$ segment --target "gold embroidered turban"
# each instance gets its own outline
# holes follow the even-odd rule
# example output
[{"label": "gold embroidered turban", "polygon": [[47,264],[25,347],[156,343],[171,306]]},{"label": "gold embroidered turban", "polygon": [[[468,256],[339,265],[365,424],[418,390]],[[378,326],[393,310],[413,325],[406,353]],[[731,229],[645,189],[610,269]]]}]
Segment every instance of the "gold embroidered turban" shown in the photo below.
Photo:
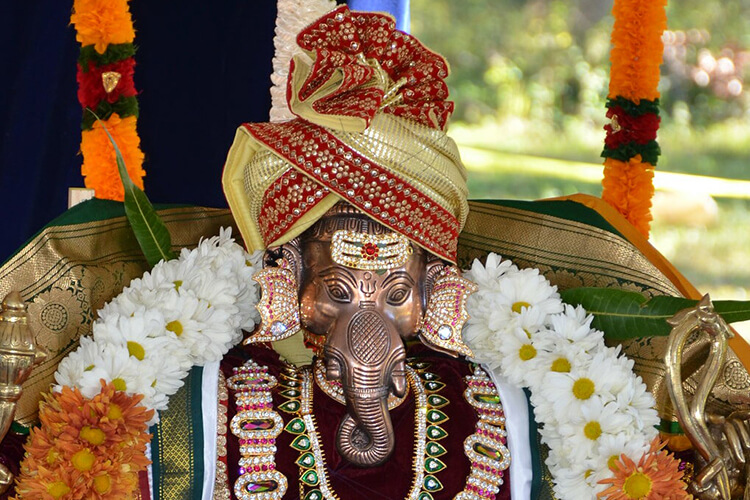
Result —
[{"label": "gold embroidered turban", "polygon": [[396,30],[394,20],[385,14],[350,12],[344,4],[301,31],[296,41],[306,54],[292,59],[287,94],[290,109],[299,118],[283,123],[251,123],[240,126],[228,155],[223,176],[224,191],[249,251],[282,244],[302,233],[339,200],[345,200],[375,220],[410,238],[414,243],[451,262],[455,262],[458,235],[468,213],[466,173],[455,144],[443,131],[453,108],[444,79],[449,71],[445,59],[421,45],[414,37]]}]

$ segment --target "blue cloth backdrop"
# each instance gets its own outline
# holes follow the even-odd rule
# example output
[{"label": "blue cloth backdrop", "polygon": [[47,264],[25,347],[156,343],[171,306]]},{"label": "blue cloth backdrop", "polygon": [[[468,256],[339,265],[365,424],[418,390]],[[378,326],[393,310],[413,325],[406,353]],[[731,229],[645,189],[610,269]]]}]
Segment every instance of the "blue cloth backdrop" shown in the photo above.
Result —
[{"label": "blue cloth backdrop", "polygon": [[[232,0],[219,1],[187,0],[178,3],[134,0],[130,3],[136,30],[136,58],[135,81],[139,94],[140,114],[137,125],[146,159],[145,191],[155,203],[186,203],[218,207],[227,206],[219,183],[223,164],[237,126],[244,122],[267,121],[270,104],[269,92],[276,4],[273,0],[256,1]],[[83,186],[79,151],[81,110],[77,100],[76,63],[79,51],[74,29],[69,23],[73,0],[7,1],[0,12],[0,227],[0,263],[44,225],[66,209],[68,187]],[[408,0],[358,0],[349,5],[354,9],[392,12],[403,26],[408,20]]]}]

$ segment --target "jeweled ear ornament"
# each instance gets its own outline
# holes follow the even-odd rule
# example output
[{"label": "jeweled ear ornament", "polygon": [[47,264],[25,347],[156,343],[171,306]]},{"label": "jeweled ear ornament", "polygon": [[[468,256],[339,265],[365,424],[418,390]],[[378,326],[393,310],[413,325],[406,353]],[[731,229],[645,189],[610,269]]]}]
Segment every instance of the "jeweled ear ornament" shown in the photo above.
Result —
[{"label": "jeweled ear ornament", "polygon": [[477,286],[472,282],[460,276],[459,270],[453,266],[446,266],[436,279],[429,300],[421,328],[420,337],[425,344],[438,350],[454,356],[461,354],[473,358],[473,352],[463,341],[461,332],[465,322],[469,319],[466,304],[469,295],[477,290]]},{"label": "jeweled ear ornament", "polygon": [[278,260],[278,267],[267,267],[256,273],[253,279],[260,284],[261,292],[261,297],[256,307],[261,317],[260,329],[243,341],[243,345],[265,342],[271,342],[285,339],[300,331],[300,322],[298,293],[299,289],[295,275],[285,260]]}]

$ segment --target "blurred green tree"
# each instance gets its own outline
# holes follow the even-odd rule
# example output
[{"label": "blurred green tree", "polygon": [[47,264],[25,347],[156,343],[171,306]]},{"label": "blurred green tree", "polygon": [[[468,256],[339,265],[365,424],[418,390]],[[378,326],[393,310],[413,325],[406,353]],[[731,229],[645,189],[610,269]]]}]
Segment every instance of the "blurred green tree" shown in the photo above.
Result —
[{"label": "blurred green tree", "polygon": [[[612,0],[412,0],[412,31],[430,47],[445,55],[452,66],[451,89],[457,104],[456,119],[474,124],[488,118],[520,117],[559,127],[569,116],[601,122],[608,81]],[[684,0],[670,3],[668,8],[669,30],[665,35],[665,61],[662,72],[662,99],[667,116],[675,111],[696,126],[706,125],[732,117],[748,119],[750,100],[744,86],[750,71],[750,0]]]}]

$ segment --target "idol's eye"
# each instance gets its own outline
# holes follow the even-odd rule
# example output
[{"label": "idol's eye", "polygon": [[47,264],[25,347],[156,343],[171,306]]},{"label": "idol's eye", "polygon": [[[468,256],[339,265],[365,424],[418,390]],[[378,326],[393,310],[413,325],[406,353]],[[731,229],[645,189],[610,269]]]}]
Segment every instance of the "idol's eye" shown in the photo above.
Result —
[{"label": "idol's eye", "polygon": [[405,284],[396,284],[389,289],[387,294],[386,301],[389,305],[398,306],[402,304],[407,301],[411,294],[411,287]]},{"label": "idol's eye", "polygon": [[330,298],[336,302],[345,303],[349,303],[352,301],[353,293],[348,284],[343,280],[336,278],[330,278],[325,280],[326,290]]}]

